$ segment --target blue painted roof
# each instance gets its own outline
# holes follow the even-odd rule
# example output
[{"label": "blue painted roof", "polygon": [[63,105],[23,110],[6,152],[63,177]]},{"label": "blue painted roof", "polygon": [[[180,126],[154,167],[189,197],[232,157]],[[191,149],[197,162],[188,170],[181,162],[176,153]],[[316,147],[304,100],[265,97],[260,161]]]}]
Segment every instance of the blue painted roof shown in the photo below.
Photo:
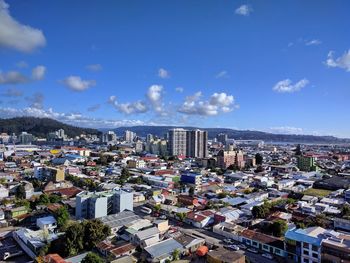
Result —
[{"label": "blue painted roof", "polygon": [[316,246],[320,246],[322,242],[323,239],[320,237],[315,237],[308,234],[314,227],[313,228],[301,229],[302,228],[297,229],[289,230],[285,233],[285,238],[301,242],[305,242]]}]

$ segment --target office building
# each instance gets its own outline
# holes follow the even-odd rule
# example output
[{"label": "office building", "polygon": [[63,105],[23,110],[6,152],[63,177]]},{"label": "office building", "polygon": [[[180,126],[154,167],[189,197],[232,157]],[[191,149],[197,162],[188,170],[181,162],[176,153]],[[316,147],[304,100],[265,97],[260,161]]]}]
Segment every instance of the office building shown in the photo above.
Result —
[{"label": "office building", "polygon": [[90,192],[83,192],[79,193],[76,197],[76,218],[79,219],[83,218],[88,219],[98,218],[128,210],[133,211],[133,194],[122,190],[111,190],[113,191],[97,192],[96,193]]}]

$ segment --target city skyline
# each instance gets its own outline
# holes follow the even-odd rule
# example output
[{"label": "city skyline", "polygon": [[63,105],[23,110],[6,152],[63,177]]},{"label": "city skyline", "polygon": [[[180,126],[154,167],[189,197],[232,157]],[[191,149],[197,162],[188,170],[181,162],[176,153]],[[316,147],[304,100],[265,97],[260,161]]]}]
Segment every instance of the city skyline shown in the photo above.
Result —
[{"label": "city skyline", "polygon": [[221,127],[267,131],[273,133],[331,135],[350,138],[350,125],[344,117],[348,112],[350,57],[350,37],[347,33],[350,23],[347,15],[350,5],[347,1],[283,1],[201,1],[200,5],[195,1],[164,2],[160,1],[104,1],[73,1],[0,1],[0,118],[23,116],[47,117],[82,127],[107,128],[138,125],[164,125],[206,127]]}]

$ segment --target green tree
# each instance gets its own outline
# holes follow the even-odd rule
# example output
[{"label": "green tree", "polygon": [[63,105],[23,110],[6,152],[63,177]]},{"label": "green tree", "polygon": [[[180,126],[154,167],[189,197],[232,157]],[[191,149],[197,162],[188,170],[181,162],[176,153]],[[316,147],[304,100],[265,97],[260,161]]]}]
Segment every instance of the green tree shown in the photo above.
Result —
[{"label": "green tree", "polygon": [[187,214],[183,212],[178,212],[180,213],[176,213],[177,218],[182,222],[183,222],[187,215]]},{"label": "green tree", "polygon": [[21,199],[25,199],[26,191],[25,193],[25,188],[23,184],[21,184],[16,188],[16,192],[15,194],[16,198]]},{"label": "green tree", "polygon": [[263,161],[263,157],[260,153],[256,153],[255,156],[255,160],[257,165],[262,165]]},{"label": "green tree", "polygon": [[287,223],[283,220],[275,220],[271,226],[271,231],[274,236],[278,237],[282,237],[285,233],[287,231],[288,227]]},{"label": "green tree", "polygon": [[62,199],[62,197],[56,194],[51,194],[49,197],[49,202],[52,203],[57,203],[61,201]]},{"label": "green tree", "polygon": [[172,253],[173,260],[176,261],[174,260],[179,260],[180,258],[180,250],[179,249],[175,249]]},{"label": "green tree", "polygon": [[84,244],[84,248],[90,250],[95,247],[100,242],[106,238],[110,235],[110,228],[106,225],[103,224],[100,220],[96,219],[92,220],[86,221],[83,222],[84,232],[84,236],[83,240]]},{"label": "green tree", "polygon": [[66,236],[64,246],[64,254],[68,255],[69,256],[74,256],[84,249],[84,227],[82,223],[74,223],[70,225],[69,225],[66,230]]},{"label": "green tree", "polygon": [[89,252],[84,258],[81,262],[84,263],[102,263],[104,262],[100,256],[95,253],[91,252]]},{"label": "green tree", "polygon": [[58,227],[61,229],[65,226],[70,217],[69,213],[66,207],[64,206],[63,206],[59,208],[55,211],[55,219],[56,217]]},{"label": "green tree", "polygon": [[39,197],[38,201],[37,202],[38,205],[46,205],[50,203],[50,199],[48,195],[46,194],[41,194]]},{"label": "green tree", "polygon": [[160,204],[156,204],[156,206],[155,204],[153,210],[154,208],[154,212],[159,213],[159,212],[161,209],[161,205]]}]

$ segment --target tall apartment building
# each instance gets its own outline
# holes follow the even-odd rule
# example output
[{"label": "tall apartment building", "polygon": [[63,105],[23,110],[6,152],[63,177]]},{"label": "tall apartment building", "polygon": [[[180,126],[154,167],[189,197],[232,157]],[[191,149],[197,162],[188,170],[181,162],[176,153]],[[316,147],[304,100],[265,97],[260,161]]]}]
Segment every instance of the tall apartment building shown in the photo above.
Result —
[{"label": "tall apartment building", "polygon": [[102,142],[105,143],[111,143],[116,141],[117,139],[117,137],[114,131],[109,131],[105,133],[102,136]]},{"label": "tall apartment building", "polygon": [[169,145],[168,143],[169,150],[169,154],[174,156],[179,155],[186,155],[184,156],[203,158],[207,157],[207,152],[208,154],[207,148],[208,136],[207,131],[195,130],[185,130],[181,128],[177,128],[169,130],[168,135]]},{"label": "tall apartment building", "polygon": [[207,157],[208,150],[207,149],[208,139],[208,135],[207,131],[203,131],[196,129],[198,130],[187,131],[186,141],[187,147],[186,146],[187,151],[186,155],[192,157],[203,158]]},{"label": "tall apartment building", "polygon": [[124,140],[127,142],[133,142],[135,137],[136,137],[136,133],[132,132],[133,131],[126,130],[124,133]]},{"label": "tall apartment building", "polygon": [[22,132],[19,136],[20,145],[21,144],[31,144],[34,140],[34,136],[31,134],[26,132]]},{"label": "tall apartment building", "polygon": [[186,138],[187,134],[187,131],[181,128],[177,128],[169,130],[168,134],[168,138],[169,144],[168,143],[169,149],[169,153],[171,156],[186,155],[187,151],[187,142]]},{"label": "tall apartment building", "polygon": [[121,212],[125,210],[133,211],[133,193],[130,193],[123,190],[111,190],[113,191],[95,192],[86,192],[86,191],[79,193],[76,197],[76,211],[75,215],[77,219],[83,218],[88,219],[99,218],[107,215],[114,214]]},{"label": "tall apartment building", "polygon": [[225,133],[218,133],[216,137],[218,142],[223,143],[221,144],[226,145],[228,139],[228,135]]}]

